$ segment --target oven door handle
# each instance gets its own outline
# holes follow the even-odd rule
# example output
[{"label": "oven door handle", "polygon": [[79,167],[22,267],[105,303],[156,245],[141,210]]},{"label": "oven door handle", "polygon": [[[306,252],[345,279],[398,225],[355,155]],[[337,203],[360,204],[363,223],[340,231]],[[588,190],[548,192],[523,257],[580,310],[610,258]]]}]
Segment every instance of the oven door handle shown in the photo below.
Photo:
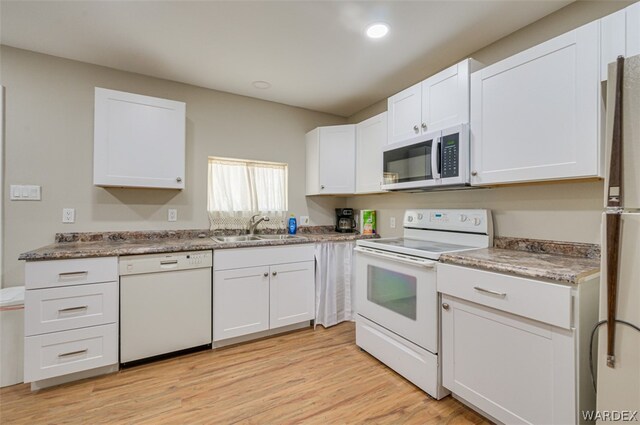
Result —
[{"label": "oven door handle", "polygon": [[431,269],[435,268],[436,263],[435,261],[421,258],[411,257],[398,254],[387,253],[362,247],[357,247],[353,249],[357,252],[374,257],[376,257],[420,267]]}]

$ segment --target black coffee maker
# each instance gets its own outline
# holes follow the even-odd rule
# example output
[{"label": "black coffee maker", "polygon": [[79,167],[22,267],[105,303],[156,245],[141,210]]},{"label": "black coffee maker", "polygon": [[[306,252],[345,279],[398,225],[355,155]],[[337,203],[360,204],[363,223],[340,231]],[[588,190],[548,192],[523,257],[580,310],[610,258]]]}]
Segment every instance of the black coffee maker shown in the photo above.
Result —
[{"label": "black coffee maker", "polygon": [[335,229],[337,232],[348,233],[355,232],[356,225],[356,221],[354,215],[354,210],[351,208],[336,208],[336,224]]}]

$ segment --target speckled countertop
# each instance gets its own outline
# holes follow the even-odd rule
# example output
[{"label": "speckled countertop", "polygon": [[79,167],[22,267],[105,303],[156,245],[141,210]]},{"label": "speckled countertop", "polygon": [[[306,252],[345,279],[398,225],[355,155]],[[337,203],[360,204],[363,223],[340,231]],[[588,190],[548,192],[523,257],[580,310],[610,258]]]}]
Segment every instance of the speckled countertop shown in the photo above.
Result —
[{"label": "speckled countertop", "polygon": [[513,238],[501,238],[495,237],[493,248],[474,250],[444,254],[439,258],[442,263],[471,267],[494,272],[505,273],[531,278],[543,279],[571,284],[578,284],[598,275],[600,271],[600,250],[598,245]]},{"label": "speckled countertop", "polygon": [[362,235],[354,233],[335,233],[332,226],[315,226],[308,228],[301,228],[298,234],[301,238],[282,240],[265,240],[238,242],[221,242],[213,240],[209,230],[160,231],[138,232],[100,232],[56,234],[55,243],[30,251],[20,254],[19,260],[31,261],[129,255],[219,249],[288,245],[322,242],[330,242],[351,241],[359,239],[376,238],[378,235]]}]

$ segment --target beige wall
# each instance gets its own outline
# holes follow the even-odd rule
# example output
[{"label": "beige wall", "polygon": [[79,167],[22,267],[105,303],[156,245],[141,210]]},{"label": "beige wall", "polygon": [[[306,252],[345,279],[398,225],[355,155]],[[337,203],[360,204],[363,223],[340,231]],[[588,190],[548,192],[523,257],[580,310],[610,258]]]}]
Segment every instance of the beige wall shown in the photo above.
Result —
[{"label": "beige wall", "polygon": [[[23,265],[16,260],[19,253],[53,242],[54,232],[114,230],[208,228],[206,212],[207,159],[210,155],[285,162],[289,163],[289,210],[297,215],[309,215],[314,224],[333,224],[333,208],[344,204],[344,198],[304,198],[305,168],[304,134],[317,126],[344,123],[345,118],[235,95],[2,46],[0,52],[2,85],[6,86],[6,152],[4,212],[4,253],[3,286],[23,284]],[[182,191],[143,189],[109,189],[94,187],[92,183],[93,107],[95,86],[184,101],[187,105],[186,189]],[[42,186],[42,202],[8,201],[10,184],[34,184]],[[62,207],[76,208],[76,224],[61,224]],[[167,211],[169,207],[178,209],[178,222],[167,223]]]},{"label": "beige wall", "polygon": [[[356,208],[377,209],[379,227],[381,236],[395,236],[401,233],[402,212],[408,208],[490,208],[494,214],[495,234],[503,236],[512,236],[594,243],[599,243],[600,216],[603,206],[603,182],[583,182],[504,187],[494,189],[415,194],[398,193],[355,197],[349,199],[346,205]],[[578,1],[470,55],[487,66],[532,46],[621,9],[634,1]],[[356,123],[386,110],[386,98],[348,118],[350,123]],[[396,217],[398,224],[395,230],[389,227],[389,217]],[[446,63],[437,69],[442,69],[452,64]]]}]

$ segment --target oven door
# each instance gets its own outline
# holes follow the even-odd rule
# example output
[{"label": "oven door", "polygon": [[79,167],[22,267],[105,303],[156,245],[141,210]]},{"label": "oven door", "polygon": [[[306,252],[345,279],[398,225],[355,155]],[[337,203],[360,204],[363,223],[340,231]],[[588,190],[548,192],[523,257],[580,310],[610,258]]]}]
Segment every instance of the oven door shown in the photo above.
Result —
[{"label": "oven door", "polygon": [[440,132],[418,136],[405,142],[389,145],[383,149],[383,190],[403,190],[428,187],[438,184],[439,174],[438,175],[440,151],[439,146]]},{"label": "oven door", "polygon": [[438,310],[435,265],[434,261],[360,247],[356,247],[357,259],[356,290],[356,307],[358,314],[368,319],[431,352],[437,355],[438,329]]}]

